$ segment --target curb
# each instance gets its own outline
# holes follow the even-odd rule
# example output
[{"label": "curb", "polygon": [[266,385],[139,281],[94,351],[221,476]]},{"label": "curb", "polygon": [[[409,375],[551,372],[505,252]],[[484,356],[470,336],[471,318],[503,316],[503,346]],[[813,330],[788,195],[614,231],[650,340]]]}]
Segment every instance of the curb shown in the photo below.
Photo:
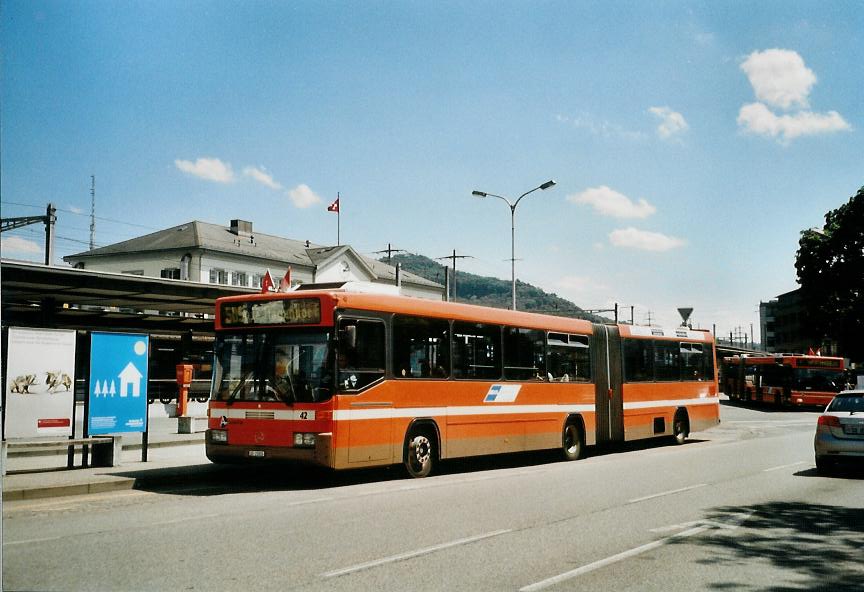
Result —
[{"label": "curb", "polygon": [[16,501],[89,494],[133,489],[136,481],[132,478],[118,478],[108,481],[95,481],[86,483],[70,484],[29,488],[21,488],[9,490],[3,489],[2,496],[5,501]]}]

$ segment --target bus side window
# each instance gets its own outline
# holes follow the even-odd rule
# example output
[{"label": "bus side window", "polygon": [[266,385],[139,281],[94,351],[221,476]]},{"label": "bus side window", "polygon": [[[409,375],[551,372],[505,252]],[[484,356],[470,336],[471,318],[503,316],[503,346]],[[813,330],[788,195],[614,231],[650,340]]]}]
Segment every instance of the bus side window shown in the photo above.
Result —
[{"label": "bus side window", "polygon": [[653,341],[645,339],[623,339],[622,341],[624,364],[624,382],[640,382],[653,381],[654,377],[654,371],[653,364],[654,360],[653,347]]},{"label": "bus side window", "polygon": [[[337,382],[341,390],[359,390],[383,377],[385,370],[385,324],[380,320],[341,318],[339,322],[339,333],[340,337],[339,349],[340,357],[344,358],[344,367],[339,369]],[[340,338],[347,335],[351,335],[351,343]]]},{"label": "bus side window", "polygon": [[502,367],[501,352],[501,326],[457,321],[453,325],[453,378],[472,379],[488,379],[495,380],[500,379]]},{"label": "bus side window", "polygon": [[705,365],[703,359],[703,348],[702,344],[692,343],[681,343],[680,347],[682,370],[681,379],[687,381],[701,381],[706,378],[705,369]]},{"label": "bus side window", "polygon": [[544,332],[540,330],[526,329],[511,327],[504,327],[504,378],[508,380],[542,380],[546,378],[546,365],[544,357]]},{"label": "bus side window", "polygon": [[549,333],[547,338],[548,346],[548,369],[547,378],[551,381],[558,382],[589,381],[591,377],[591,368],[589,338],[583,335]]},{"label": "bus side window", "polygon": [[450,375],[449,330],[449,321],[397,315],[393,318],[393,373],[395,378],[446,378]]},{"label": "bus side window", "polygon": [[654,344],[654,359],[655,381],[677,381],[681,380],[680,356],[681,357],[679,342],[657,341]]}]

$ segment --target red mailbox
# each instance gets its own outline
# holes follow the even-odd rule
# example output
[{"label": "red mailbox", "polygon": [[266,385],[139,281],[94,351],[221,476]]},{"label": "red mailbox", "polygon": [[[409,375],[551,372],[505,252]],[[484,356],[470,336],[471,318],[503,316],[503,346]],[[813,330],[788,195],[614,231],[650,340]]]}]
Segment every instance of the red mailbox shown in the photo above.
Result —
[{"label": "red mailbox", "polygon": [[177,417],[185,417],[187,410],[189,388],[191,385],[193,373],[193,366],[190,364],[176,364],[176,379],[178,386]]}]

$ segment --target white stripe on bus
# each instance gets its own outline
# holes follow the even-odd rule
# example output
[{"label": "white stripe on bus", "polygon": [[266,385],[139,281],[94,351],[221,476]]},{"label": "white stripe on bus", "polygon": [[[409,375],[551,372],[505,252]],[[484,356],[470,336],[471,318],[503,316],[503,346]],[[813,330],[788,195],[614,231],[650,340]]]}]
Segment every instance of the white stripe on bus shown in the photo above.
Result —
[{"label": "white stripe on bus", "polygon": [[[591,404],[558,405],[554,404],[542,405],[503,405],[463,406],[412,408],[396,408],[392,407],[380,408],[333,410],[333,421],[427,417],[432,416],[445,417],[524,414],[565,413],[595,413],[595,406]],[[624,404],[624,410],[644,409],[701,405],[720,404],[716,396],[708,398],[629,402]],[[214,417],[224,416],[230,419],[245,419],[247,409],[237,408],[214,408],[212,412]],[[296,410],[284,409],[286,410],[275,410],[274,418],[278,420],[296,419]]]}]

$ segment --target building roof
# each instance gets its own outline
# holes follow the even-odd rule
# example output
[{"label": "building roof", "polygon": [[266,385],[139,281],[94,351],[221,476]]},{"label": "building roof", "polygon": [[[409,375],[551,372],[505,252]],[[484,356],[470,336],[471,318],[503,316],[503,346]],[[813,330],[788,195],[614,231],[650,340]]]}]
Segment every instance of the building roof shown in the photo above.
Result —
[{"label": "building roof", "polygon": [[[348,245],[327,246],[255,232],[235,231],[230,227],[198,221],[193,221],[142,236],[64,257],[64,261],[75,262],[100,257],[166,251],[202,250],[283,263],[289,265],[317,267],[346,252],[350,252],[367,267],[368,272],[379,279],[395,281],[396,271],[394,267],[358,253]],[[402,282],[441,289],[441,285],[406,271],[401,271]]]}]

